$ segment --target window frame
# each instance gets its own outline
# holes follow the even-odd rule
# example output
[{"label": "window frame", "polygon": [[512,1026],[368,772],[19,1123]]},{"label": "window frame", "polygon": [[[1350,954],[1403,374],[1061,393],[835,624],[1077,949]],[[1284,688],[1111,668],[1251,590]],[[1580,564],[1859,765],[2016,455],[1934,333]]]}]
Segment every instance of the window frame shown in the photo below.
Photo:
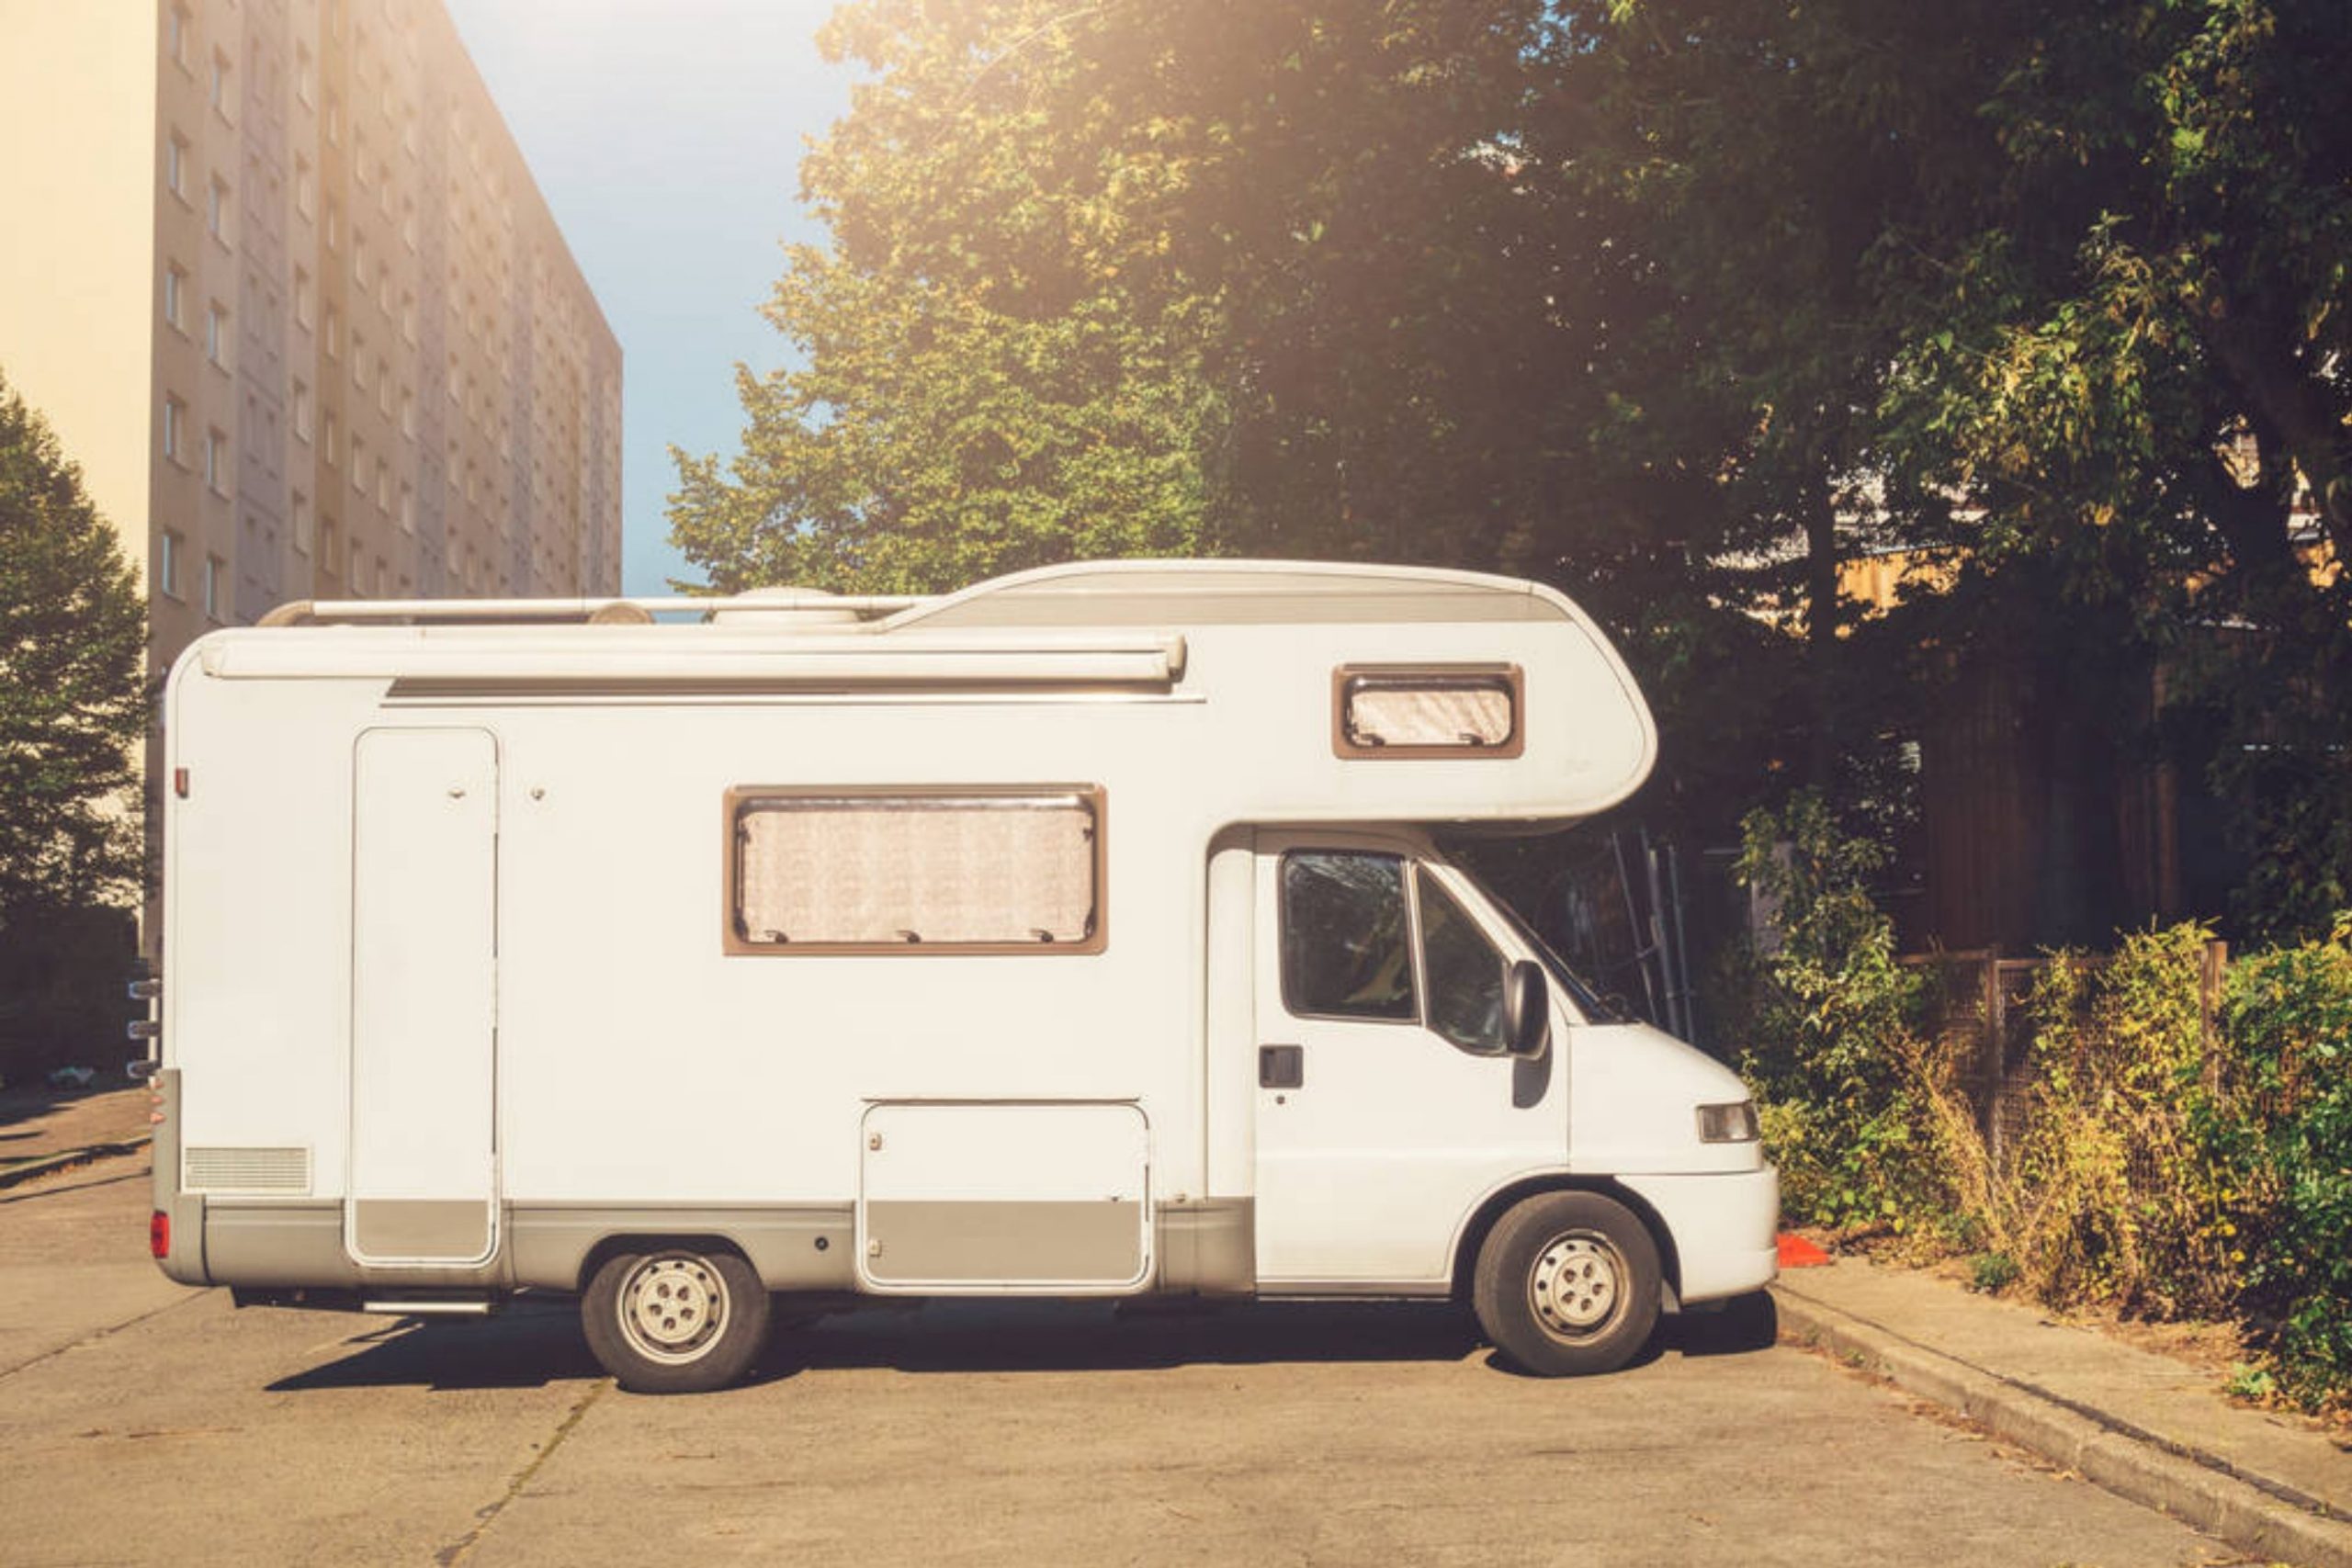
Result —
[{"label": "window frame", "polygon": [[[1447,1048],[1477,1060],[1492,1060],[1509,1056],[1508,1047],[1490,1049],[1466,1044],[1441,1032],[1432,1021],[1421,892],[1424,878],[1434,882],[1440,893],[1452,901],[1464,922],[1499,958],[1508,985],[1509,967],[1525,954],[1516,953],[1517,934],[1501,938],[1479,910],[1453,868],[1428,858],[1424,853],[1399,846],[1305,841],[1288,844],[1279,852],[1275,874],[1275,939],[1282,1005],[1286,1015],[1299,1021],[1416,1028]],[[1398,861],[1407,916],[1408,956],[1411,971],[1414,1010],[1410,1017],[1302,1011],[1294,1003],[1290,970],[1284,957],[1288,914],[1285,870],[1291,856],[1303,854],[1373,856]]]},{"label": "window frame", "polygon": [[[808,957],[906,957],[1092,956],[1107,949],[1110,901],[1107,847],[1107,789],[1100,784],[992,784],[897,785],[739,785],[727,790],[722,796],[719,909],[722,952],[727,956]],[[978,799],[1021,799],[1072,796],[1085,804],[1092,818],[1091,869],[1093,894],[1092,918],[1085,937],[1076,942],[757,942],[746,935],[741,918],[743,867],[739,827],[745,808],[763,803],[789,800],[810,801],[941,803]]]},{"label": "window frame", "polygon": [[[1283,849],[1277,860],[1275,877],[1275,932],[1279,988],[1284,1013],[1295,1020],[1340,1023],[1425,1029],[1425,986],[1422,975],[1418,898],[1413,871],[1420,863],[1416,855],[1400,848],[1340,844],[1299,843]],[[1393,860],[1397,863],[1400,892],[1405,905],[1405,936],[1414,1009],[1408,1016],[1392,1017],[1363,1013],[1339,1013],[1304,1010],[1295,1002],[1291,969],[1286,958],[1289,909],[1287,869],[1292,857],[1301,854],[1340,855]]]},{"label": "window frame", "polygon": [[[1524,669],[1514,662],[1433,662],[1342,664],[1333,669],[1331,737],[1334,756],[1345,760],[1510,760],[1523,756],[1527,727]],[[1506,691],[1510,705],[1511,728],[1502,741],[1493,745],[1454,743],[1363,745],[1350,737],[1348,722],[1351,699],[1363,686],[1447,684],[1489,684]]]}]

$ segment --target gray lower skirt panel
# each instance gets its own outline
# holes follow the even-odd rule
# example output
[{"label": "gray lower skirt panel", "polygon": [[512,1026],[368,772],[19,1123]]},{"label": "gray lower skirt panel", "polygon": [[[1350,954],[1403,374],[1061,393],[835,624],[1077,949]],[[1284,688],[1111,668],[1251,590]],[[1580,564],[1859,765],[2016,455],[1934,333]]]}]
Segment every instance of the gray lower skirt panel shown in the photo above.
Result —
[{"label": "gray lower skirt panel", "polygon": [[582,1285],[585,1267],[599,1243],[615,1236],[723,1237],[736,1244],[772,1292],[854,1291],[854,1218],[850,1205],[741,1206],[624,1206],[606,1204],[514,1204],[508,1209],[506,1236],[516,1285],[570,1290]]},{"label": "gray lower skirt panel", "polygon": [[1144,1264],[1144,1217],[1133,1201],[870,1201],[865,1206],[867,1271],[876,1283],[897,1286],[995,1284],[1140,1286]]},{"label": "gray lower skirt panel", "polygon": [[[606,1203],[511,1203],[501,1215],[499,1252],[478,1268],[383,1268],[360,1266],[345,1251],[341,1202],[243,1202],[217,1198],[189,1207],[200,1213],[205,1282],[244,1287],[548,1289],[574,1290],[598,1244],[616,1236],[717,1237],[741,1248],[770,1289],[778,1292],[852,1292],[856,1289],[852,1205],[621,1205]],[[1156,1278],[1151,1288],[1166,1292],[1247,1296],[1254,1288],[1254,1239],[1251,1201],[1238,1198],[1160,1205],[1155,1216]],[[1128,1277],[1136,1238],[1131,1214],[1125,1226]]]}]

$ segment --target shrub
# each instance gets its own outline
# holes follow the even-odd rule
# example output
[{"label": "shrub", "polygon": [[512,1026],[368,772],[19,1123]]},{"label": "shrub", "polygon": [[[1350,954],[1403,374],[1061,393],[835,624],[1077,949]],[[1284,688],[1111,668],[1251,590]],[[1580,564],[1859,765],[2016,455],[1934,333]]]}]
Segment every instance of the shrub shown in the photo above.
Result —
[{"label": "shrub", "polygon": [[1781,811],[1758,810],[1743,822],[1745,845],[1735,872],[1765,912],[1763,938],[1745,955],[1735,988],[1742,1011],[1740,1067],[1758,1093],[1766,1142],[1781,1172],[1784,1207],[1794,1218],[1826,1224],[1873,1224],[1905,1231],[1934,1209],[1932,1146],[1921,1111],[1918,1080],[1925,1050],[1915,1024],[1925,985],[1920,976],[1896,963],[1892,921],[1871,902],[1866,879],[1884,863],[1880,847],[1841,830],[1820,795],[1798,794]]},{"label": "shrub", "polygon": [[2263,1220],[2247,1239],[2249,1299],[2267,1323],[2279,1390],[2311,1405],[2352,1394],[2352,919],[2340,916],[2330,939],[2255,954],[2233,965],[2224,994],[2221,1024],[2229,1045],[2236,1116],[2218,1122],[2213,1143],[2233,1165]]},{"label": "shrub", "polygon": [[2035,1025],[2026,1123],[2002,1181],[2000,1232],[2020,1260],[2029,1289],[2053,1305],[2097,1302],[2152,1316],[2228,1313],[2244,1280],[2235,1164],[2212,1135],[2234,1119],[2210,1083],[2202,975],[2209,931],[2186,924],[2132,935],[2103,963],[2070,952],[2054,954],[2027,1002]]}]

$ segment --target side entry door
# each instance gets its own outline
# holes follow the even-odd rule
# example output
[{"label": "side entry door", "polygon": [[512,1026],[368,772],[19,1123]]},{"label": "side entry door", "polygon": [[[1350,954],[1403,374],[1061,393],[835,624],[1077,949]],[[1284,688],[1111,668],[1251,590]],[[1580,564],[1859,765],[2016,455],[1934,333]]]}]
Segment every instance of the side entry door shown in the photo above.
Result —
[{"label": "side entry door", "polygon": [[350,1168],[345,1238],[354,1259],[373,1265],[459,1266],[486,1262],[495,1251],[494,1088],[497,750],[492,734],[479,728],[368,729],[356,739],[354,769]]},{"label": "side entry door", "polygon": [[1517,1174],[1564,1164],[1567,1124],[1559,1065],[1564,1039],[1532,1061],[1502,1055],[1506,949],[1477,913],[1477,897],[1402,844],[1347,834],[1261,831],[1258,842],[1255,994],[1259,1066],[1255,1131],[1255,1236],[1260,1289],[1446,1285],[1450,1280],[1449,1247],[1456,1225],[1483,1195]]}]

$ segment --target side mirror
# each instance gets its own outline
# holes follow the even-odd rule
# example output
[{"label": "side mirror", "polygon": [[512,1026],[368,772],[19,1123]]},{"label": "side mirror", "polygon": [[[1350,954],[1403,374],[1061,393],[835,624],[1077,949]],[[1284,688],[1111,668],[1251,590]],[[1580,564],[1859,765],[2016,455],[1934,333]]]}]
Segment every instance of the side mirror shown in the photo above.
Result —
[{"label": "side mirror", "polygon": [[1542,1056],[1548,1044],[1550,1013],[1547,978],[1541,965],[1528,959],[1514,962],[1507,974],[1504,998],[1505,1049],[1510,1055],[1530,1058]]}]

